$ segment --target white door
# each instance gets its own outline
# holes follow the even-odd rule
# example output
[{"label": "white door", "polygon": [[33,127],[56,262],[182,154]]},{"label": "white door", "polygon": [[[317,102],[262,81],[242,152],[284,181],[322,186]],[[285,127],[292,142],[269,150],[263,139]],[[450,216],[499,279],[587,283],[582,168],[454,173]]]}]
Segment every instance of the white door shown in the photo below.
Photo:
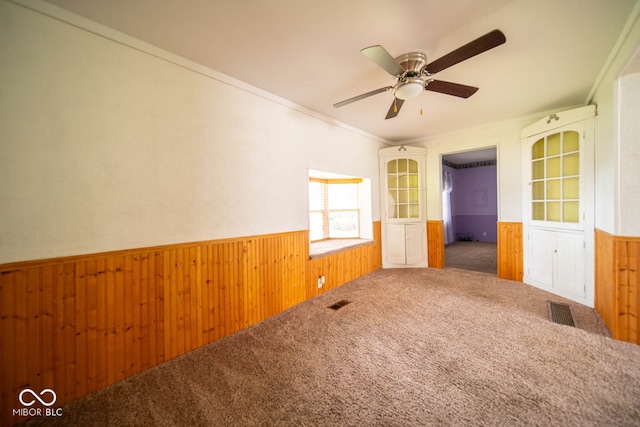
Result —
[{"label": "white door", "polygon": [[585,254],[584,241],[582,236],[565,235],[557,234],[555,242],[555,253],[553,287],[563,294],[568,293],[577,297],[583,298],[585,295],[585,283],[584,279],[585,259]]},{"label": "white door", "polygon": [[422,235],[421,230],[421,226],[418,224],[405,224],[406,244],[406,264],[410,265],[422,262],[423,258],[423,249],[425,245],[421,238]]},{"label": "white door", "polygon": [[542,284],[551,284],[553,281],[553,265],[555,246],[555,239],[551,233],[543,231],[532,230],[528,235],[529,245],[529,261],[527,271],[528,275],[532,281],[538,282]]},{"label": "white door", "polygon": [[386,252],[387,262],[393,264],[406,264],[406,249],[405,226],[404,224],[391,224],[387,226],[386,244],[387,242]]}]

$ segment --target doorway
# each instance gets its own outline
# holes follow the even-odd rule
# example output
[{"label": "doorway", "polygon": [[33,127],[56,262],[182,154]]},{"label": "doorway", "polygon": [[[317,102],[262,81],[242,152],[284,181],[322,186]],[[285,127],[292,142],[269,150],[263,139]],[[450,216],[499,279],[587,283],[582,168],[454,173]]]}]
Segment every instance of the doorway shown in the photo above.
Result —
[{"label": "doorway", "polygon": [[445,268],[457,268],[493,274],[497,274],[497,158],[495,146],[484,149],[442,154],[443,214],[445,226]]}]

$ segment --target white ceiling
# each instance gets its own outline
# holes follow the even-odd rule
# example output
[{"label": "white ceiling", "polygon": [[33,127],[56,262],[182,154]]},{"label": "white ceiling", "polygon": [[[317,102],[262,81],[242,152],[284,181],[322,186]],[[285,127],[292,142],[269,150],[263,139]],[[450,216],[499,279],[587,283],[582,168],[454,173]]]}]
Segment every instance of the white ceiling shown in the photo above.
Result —
[{"label": "white ceiling", "polygon": [[[53,4],[203,65],[331,118],[360,129],[387,141],[404,142],[423,140],[436,134],[584,104],[589,101],[589,95],[637,0],[289,0],[46,0]],[[468,100],[430,92],[405,102],[397,118],[384,120],[393,98],[390,91],[335,109],[333,103],[394,83],[393,78],[359,52],[364,47],[380,44],[394,56],[411,51],[423,51],[430,62],[494,29],[499,29],[507,36],[505,44],[438,73],[436,78],[479,87],[479,91]]]}]

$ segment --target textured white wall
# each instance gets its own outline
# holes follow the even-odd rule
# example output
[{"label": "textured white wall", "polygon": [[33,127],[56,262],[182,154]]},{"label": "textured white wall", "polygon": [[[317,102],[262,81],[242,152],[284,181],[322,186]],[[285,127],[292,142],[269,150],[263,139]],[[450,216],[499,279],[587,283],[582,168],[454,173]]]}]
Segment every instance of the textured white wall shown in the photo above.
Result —
[{"label": "textured white wall", "polygon": [[371,178],[372,188],[373,221],[379,219],[377,151],[383,144],[363,134],[325,121],[245,87],[219,79],[220,75],[158,51],[123,36],[117,41],[93,33],[102,31],[85,21],[88,31],[7,2],[0,2],[0,123],[0,263],[183,242],[308,229],[307,168]]},{"label": "textured white wall", "polygon": [[609,90],[600,90],[593,101],[597,106],[597,115],[595,121],[595,153],[594,157],[595,173],[595,227],[612,234],[616,233],[615,227],[616,197],[616,174],[617,168],[616,161],[617,151],[615,120],[613,82]]},{"label": "textured white wall", "polygon": [[[628,128],[637,126],[637,87],[635,91],[635,98],[622,98],[620,77],[629,62],[640,47],[640,1],[635,7],[628,24],[629,30],[620,41],[612,56],[607,68],[603,70],[602,77],[594,89],[593,103],[597,105],[595,148],[595,203],[596,207],[595,228],[617,235],[640,235],[637,227],[629,227],[629,218],[634,218],[637,223],[637,207],[632,207],[628,214],[623,212],[630,207],[626,197],[639,192],[638,181],[630,181],[625,177],[637,177],[638,169],[640,165],[631,158],[625,158],[635,150],[637,155],[637,141],[621,140],[623,130],[620,126],[622,120],[626,120]],[[634,116],[627,115],[620,110],[624,99],[636,104]],[[622,189],[621,185],[625,186],[624,195],[621,193]],[[629,201],[637,200],[634,195]],[[622,221],[628,224],[623,226]]]},{"label": "textured white wall", "polygon": [[474,150],[497,146],[498,191],[498,221],[522,221],[521,145],[520,130],[530,124],[533,120],[529,118],[524,118],[519,120],[485,126],[481,128],[443,135],[419,144],[427,148],[427,215],[429,219],[442,219],[442,200],[441,156],[445,154]]},{"label": "textured white wall", "polygon": [[619,223],[617,234],[625,236],[640,236],[640,96],[640,73],[623,76],[620,80],[619,91],[619,107],[620,117],[619,124],[620,128],[619,139],[618,160],[620,173],[618,177],[618,188],[619,196],[618,219]]}]

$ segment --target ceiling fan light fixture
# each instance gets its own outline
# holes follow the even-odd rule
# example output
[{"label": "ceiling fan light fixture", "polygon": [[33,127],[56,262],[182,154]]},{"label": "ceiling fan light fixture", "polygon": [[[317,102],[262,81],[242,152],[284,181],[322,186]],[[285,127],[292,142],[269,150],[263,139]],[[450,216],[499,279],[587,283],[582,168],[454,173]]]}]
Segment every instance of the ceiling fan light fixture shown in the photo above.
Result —
[{"label": "ceiling fan light fixture", "polygon": [[400,82],[396,84],[393,91],[396,98],[403,100],[411,99],[421,94],[424,89],[425,85],[424,81],[419,78],[413,78],[404,82]]}]

